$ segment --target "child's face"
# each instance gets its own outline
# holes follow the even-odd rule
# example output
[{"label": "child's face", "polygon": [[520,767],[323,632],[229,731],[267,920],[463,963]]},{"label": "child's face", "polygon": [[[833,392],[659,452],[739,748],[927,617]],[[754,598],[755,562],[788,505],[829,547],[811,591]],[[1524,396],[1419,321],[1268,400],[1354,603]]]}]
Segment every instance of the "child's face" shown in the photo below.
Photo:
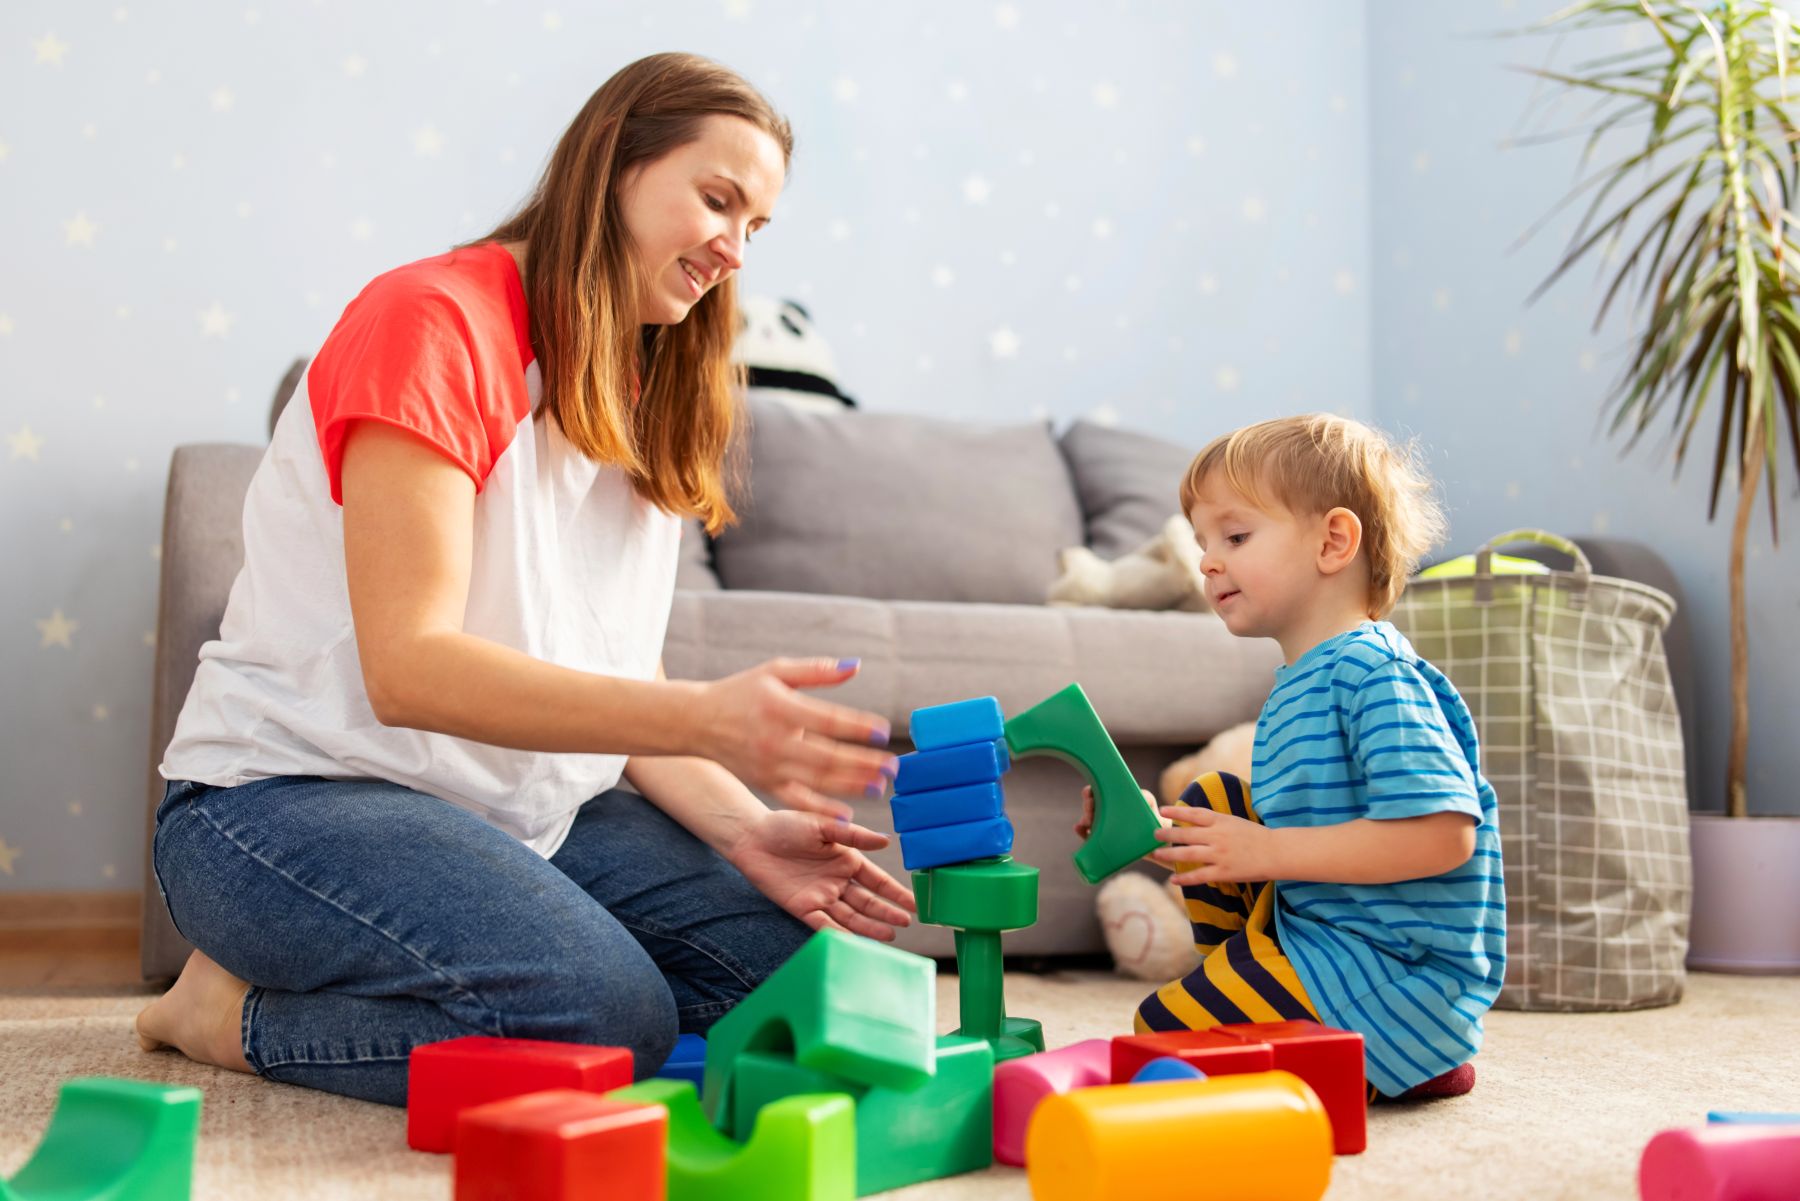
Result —
[{"label": "child's face", "polygon": [[1318,584],[1316,524],[1281,509],[1261,509],[1217,480],[1207,479],[1189,513],[1203,555],[1201,564],[1207,599],[1231,633],[1238,636],[1280,638],[1305,618],[1307,602]]}]

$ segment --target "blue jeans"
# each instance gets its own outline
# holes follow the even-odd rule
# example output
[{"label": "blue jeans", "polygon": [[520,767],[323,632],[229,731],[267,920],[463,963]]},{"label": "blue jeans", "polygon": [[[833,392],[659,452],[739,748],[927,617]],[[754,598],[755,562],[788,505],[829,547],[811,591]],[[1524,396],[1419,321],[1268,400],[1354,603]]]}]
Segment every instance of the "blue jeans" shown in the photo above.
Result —
[{"label": "blue jeans", "polygon": [[251,1068],[267,1078],[393,1105],[406,1103],[408,1056],[416,1046],[473,1034],[628,1047],[640,1080],[660,1068],[680,1033],[703,1032],[800,948],[812,931],[765,897],[719,855],[639,795],[614,789],[585,803],[560,851],[548,861],[511,836],[446,802],[391,783],[280,776],[228,788],[172,781],[157,812],[152,861],[177,930],[210,958],[251,985],[242,1010],[242,1047]]}]

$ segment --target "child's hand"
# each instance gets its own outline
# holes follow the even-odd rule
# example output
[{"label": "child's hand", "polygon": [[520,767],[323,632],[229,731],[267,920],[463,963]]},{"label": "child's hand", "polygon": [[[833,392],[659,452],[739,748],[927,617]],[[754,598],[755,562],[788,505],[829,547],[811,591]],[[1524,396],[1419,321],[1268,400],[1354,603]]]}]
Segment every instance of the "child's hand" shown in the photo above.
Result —
[{"label": "child's hand", "polygon": [[[1094,820],[1095,804],[1091,785],[1083,788],[1083,813],[1073,829],[1078,837],[1085,841],[1091,834]],[[1156,798],[1147,790],[1139,789],[1146,804],[1153,812],[1157,810]],[[1165,820],[1161,823],[1166,826]]]},{"label": "child's hand", "polygon": [[1149,858],[1175,871],[1170,880],[1177,885],[1226,882],[1258,882],[1276,878],[1274,831],[1259,823],[1201,807],[1171,806],[1160,809],[1161,814],[1178,824],[1158,831],[1155,837],[1171,846],[1153,853]]}]

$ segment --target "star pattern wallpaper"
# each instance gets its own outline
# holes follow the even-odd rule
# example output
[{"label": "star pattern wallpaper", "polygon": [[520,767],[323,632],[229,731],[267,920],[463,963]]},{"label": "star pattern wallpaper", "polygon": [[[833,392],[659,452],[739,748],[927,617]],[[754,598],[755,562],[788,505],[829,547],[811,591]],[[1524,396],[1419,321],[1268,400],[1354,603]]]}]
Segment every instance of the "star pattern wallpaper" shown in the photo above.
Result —
[{"label": "star pattern wallpaper", "polygon": [[[1630,537],[1656,546],[1681,577],[1702,663],[1702,780],[1724,773],[1726,526],[1706,523],[1701,472],[1677,480],[1653,447],[1627,455],[1603,433],[1600,404],[1632,327],[1619,318],[1590,330],[1599,289],[1574,275],[1529,308],[1524,299],[1555,263],[1573,215],[1518,243],[1576,181],[1578,141],[1531,144],[1542,86],[1508,65],[1543,61],[1550,41],[1494,37],[1554,11],[1536,0],[1297,0],[1259,7],[1208,0],[880,4],[865,0],[493,0],[75,5],[23,0],[0,9],[0,710],[0,891],[127,890],[140,885],[162,491],[171,448],[187,442],[264,442],[270,394],[292,359],[314,352],[347,302],[374,275],[482,233],[525,197],[561,131],[595,87],[625,62],[664,49],[705,53],[743,72],[793,121],[798,143],[787,186],[742,275],[745,291],[800,300],[830,345],[843,387],[865,407],[997,421],[1090,419],[1194,444],[1246,422],[1300,410],[1336,410],[1420,439],[1443,483],[1457,552],[1516,525]],[[1764,667],[1755,678],[1751,794],[1763,812],[1800,812],[1793,675]],[[1759,665],[1793,658],[1800,580],[1794,553],[1771,549],[1761,516],[1749,583]]]}]

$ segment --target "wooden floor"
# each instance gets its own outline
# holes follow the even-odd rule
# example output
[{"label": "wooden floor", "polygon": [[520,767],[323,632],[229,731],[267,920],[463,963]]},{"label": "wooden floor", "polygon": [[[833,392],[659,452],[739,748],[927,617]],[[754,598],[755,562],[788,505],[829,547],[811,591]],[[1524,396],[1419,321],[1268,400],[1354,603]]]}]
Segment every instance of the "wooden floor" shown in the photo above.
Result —
[{"label": "wooden floor", "polygon": [[45,948],[0,947],[0,993],[23,993],[134,985],[140,982],[138,949],[134,938],[129,945],[75,947],[56,951]]}]

